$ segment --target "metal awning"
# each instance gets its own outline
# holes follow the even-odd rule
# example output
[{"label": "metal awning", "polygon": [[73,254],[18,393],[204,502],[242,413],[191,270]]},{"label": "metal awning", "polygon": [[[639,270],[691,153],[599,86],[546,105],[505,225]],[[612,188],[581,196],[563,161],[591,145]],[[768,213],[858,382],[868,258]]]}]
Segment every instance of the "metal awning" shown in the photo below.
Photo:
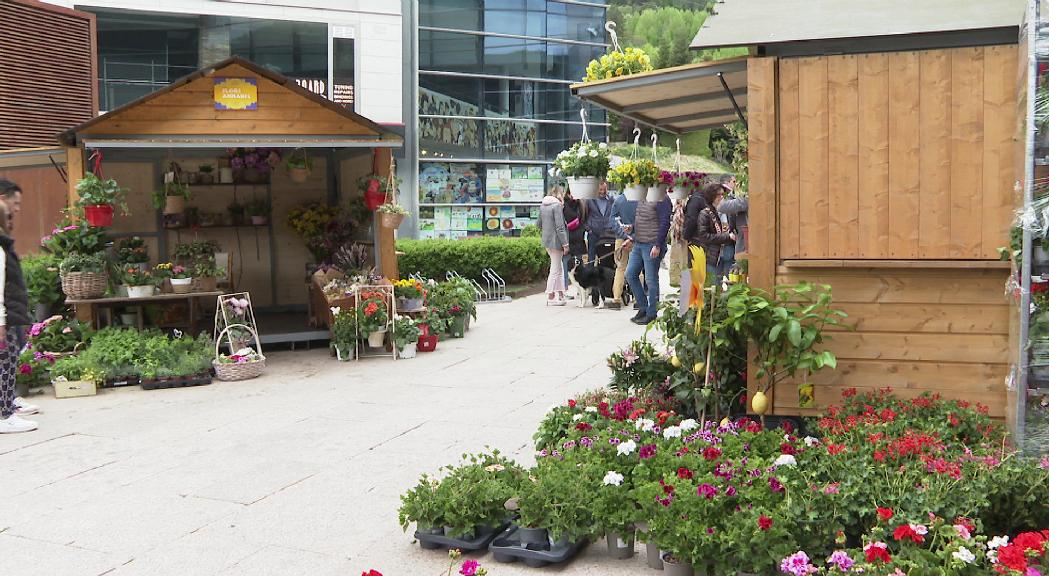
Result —
[{"label": "metal awning", "polygon": [[722,126],[737,120],[744,120],[747,98],[747,58],[698,63],[606,80],[571,85],[571,90],[574,95],[618,115],[632,119],[641,124],[679,134]]}]

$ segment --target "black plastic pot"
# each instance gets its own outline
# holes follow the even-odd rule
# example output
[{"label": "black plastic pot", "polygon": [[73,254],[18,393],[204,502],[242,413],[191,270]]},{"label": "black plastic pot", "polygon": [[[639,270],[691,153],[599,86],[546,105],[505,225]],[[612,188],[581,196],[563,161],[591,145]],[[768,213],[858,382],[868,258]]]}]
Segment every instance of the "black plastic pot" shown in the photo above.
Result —
[{"label": "black plastic pot", "polygon": [[517,532],[518,538],[523,546],[531,544],[536,545],[542,545],[549,544],[549,534],[547,529],[541,528],[532,528],[520,527]]},{"label": "black plastic pot", "polygon": [[619,559],[630,559],[634,554],[634,544],[635,534],[633,530],[622,535],[612,532],[606,534],[607,547],[610,555],[614,558]]},{"label": "black plastic pot", "polygon": [[467,540],[446,536],[443,528],[421,528],[415,532],[415,537],[422,549],[459,549],[463,551],[474,551],[487,549],[492,541],[509,524],[504,524],[496,528],[480,526],[476,528],[472,539]]},{"label": "black plastic pot", "polygon": [[489,546],[495,560],[501,563],[511,563],[519,559],[524,561],[526,565],[533,567],[541,567],[551,564],[558,564],[570,560],[586,543],[585,539],[575,542],[561,541],[551,545],[548,538],[544,542],[528,543],[523,542],[521,532],[525,530],[531,530],[530,539],[535,540],[538,534],[548,532],[542,529],[527,529],[510,526],[507,530],[494,539]]}]

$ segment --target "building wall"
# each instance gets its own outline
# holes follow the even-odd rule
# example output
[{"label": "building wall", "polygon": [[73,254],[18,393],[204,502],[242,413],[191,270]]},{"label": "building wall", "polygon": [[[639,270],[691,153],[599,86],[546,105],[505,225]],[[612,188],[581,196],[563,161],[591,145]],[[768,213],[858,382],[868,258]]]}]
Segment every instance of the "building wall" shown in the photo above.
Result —
[{"label": "building wall", "polygon": [[186,0],[96,0],[82,3],[74,0],[46,0],[53,4],[69,7],[76,5],[97,9],[109,9],[166,14],[206,15],[322,23],[328,24],[331,31],[338,27],[340,34],[352,35],[355,42],[355,85],[356,111],[376,122],[391,124],[402,124],[402,33],[401,6],[399,2],[379,0],[254,0],[250,1]]},{"label": "building wall", "polygon": [[[839,368],[814,375],[817,408],[799,408],[797,382],[784,382],[772,391],[773,411],[778,414],[807,414],[839,400],[841,390],[892,387],[905,398],[926,391],[985,404],[996,418],[1005,414],[1009,319],[1004,293],[1009,264],[997,261],[996,247],[1008,245],[1012,203],[1014,153],[1016,46],[988,47],[790,59],[751,58],[749,69],[750,170],[751,174],[750,262],[751,284],[761,288],[807,281],[831,285],[835,305],[848,312],[852,331],[832,331],[827,347],[837,355]],[[753,376],[749,385],[752,394],[760,385]]]}]

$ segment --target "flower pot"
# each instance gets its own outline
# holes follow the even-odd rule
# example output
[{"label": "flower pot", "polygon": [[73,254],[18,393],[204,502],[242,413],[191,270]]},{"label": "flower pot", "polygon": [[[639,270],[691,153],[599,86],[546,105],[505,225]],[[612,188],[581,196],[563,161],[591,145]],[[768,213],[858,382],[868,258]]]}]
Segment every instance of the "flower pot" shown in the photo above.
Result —
[{"label": "flower pot", "polygon": [[163,214],[182,214],[185,210],[186,200],[184,196],[166,196],[165,201],[165,205],[163,210]]},{"label": "flower pot", "polygon": [[417,354],[417,342],[410,342],[405,345],[403,349],[398,352],[398,358],[404,359],[408,359],[415,358]]},{"label": "flower pot", "polygon": [[251,224],[254,226],[265,226],[268,222],[268,217],[263,215],[262,216],[258,215],[252,215],[251,218]]},{"label": "flower pot", "polygon": [[236,174],[236,180],[244,183],[255,184],[264,182],[264,173],[253,167],[243,167],[238,170]]},{"label": "flower pot", "polygon": [[97,387],[95,381],[85,380],[70,381],[64,379],[52,381],[56,398],[66,398],[88,396],[97,394]]},{"label": "flower pot", "polygon": [[391,228],[395,229],[399,227],[404,219],[405,216],[401,214],[382,212],[380,215],[380,225],[385,228]]},{"label": "flower pot", "polygon": [[206,185],[211,185],[214,181],[214,176],[212,172],[198,172],[197,180],[199,184]]},{"label": "flower pot", "polygon": [[647,192],[647,196],[646,198],[648,202],[659,202],[663,200],[667,197],[667,186],[664,184],[659,184],[655,186],[648,187]]},{"label": "flower pot", "polygon": [[295,168],[290,168],[288,171],[289,177],[292,182],[301,184],[307,181],[309,174],[309,169],[302,167]]},{"label": "flower pot", "polygon": [[569,188],[574,199],[589,199],[596,198],[600,182],[600,179],[596,177],[569,177],[567,179]]},{"label": "flower pot", "polygon": [[368,344],[370,347],[379,348],[384,345],[385,337],[387,332],[384,328],[383,330],[374,331],[369,333],[368,338]]},{"label": "flower pot", "polygon": [[423,306],[423,300],[420,298],[403,298],[398,300],[397,306],[400,311],[408,312],[420,310]]},{"label": "flower pot", "polygon": [[101,204],[103,205],[92,205],[84,207],[85,217],[90,226],[101,227],[107,227],[112,225],[114,209],[112,205]]},{"label": "flower pot", "polygon": [[549,544],[549,534],[547,529],[539,528],[532,528],[520,527],[517,532],[521,544],[526,546],[530,544],[535,545],[544,545]]},{"label": "flower pot", "polygon": [[476,528],[469,529],[464,532],[457,533],[455,528],[448,526],[444,526],[443,531],[444,535],[453,538],[461,540],[473,540],[476,536]]},{"label": "flower pot", "polygon": [[378,189],[374,190],[369,189],[364,192],[364,200],[369,210],[374,211],[382,204],[386,201],[386,193],[383,191]]},{"label": "flower pot", "polygon": [[356,351],[356,346],[353,344],[333,344],[337,360],[343,362],[355,360],[357,356]]},{"label": "flower pot", "polygon": [[137,325],[137,313],[121,313],[120,315],[121,323],[126,326],[133,326]]},{"label": "flower pot", "polygon": [[430,336],[430,327],[428,323],[420,323],[418,326],[420,330],[420,336]]},{"label": "flower pot", "polygon": [[417,346],[417,352],[432,352],[436,349],[439,339],[436,334],[430,334],[432,335],[420,336]]},{"label": "flower pot", "polygon": [[664,566],[660,551],[657,543],[653,541],[650,536],[646,544],[646,563],[648,567],[657,570],[662,570]]},{"label": "flower pot", "polygon": [[89,299],[101,297],[105,292],[108,286],[108,276],[103,272],[71,272],[61,275],[62,290],[70,299]]},{"label": "flower pot", "polygon": [[172,278],[170,280],[172,291],[177,294],[186,294],[191,292],[193,280],[192,278]]},{"label": "flower pot", "polygon": [[676,188],[668,192],[669,197],[673,200],[686,200],[690,195],[690,190],[685,188]]},{"label": "flower pot", "polygon": [[626,186],[623,192],[627,200],[634,201],[639,201],[643,199],[647,191],[647,187],[639,185]]},{"label": "flower pot", "polygon": [[454,338],[463,338],[465,335],[465,317],[457,316],[451,319],[448,331],[450,336]]},{"label": "flower pot", "polygon": [[219,183],[229,184],[234,182],[234,178],[233,171],[231,167],[221,167],[219,170]]},{"label": "flower pot", "polygon": [[217,291],[217,278],[213,277],[199,277],[193,279],[193,292],[212,292]]},{"label": "flower pot", "polygon": [[155,287],[152,285],[145,285],[143,286],[128,286],[128,296],[131,298],[140,298],[152,296],[154,293]]},{"label": "flower pot", "polygon": [[632,557],[634,553],[634,531],[632,530],[624,536],[617,533],[611,532],[607,533],[606,536],[608,551],[613,558],[620,559],[627,559]]},{"label": "flower pot", "polygon": [[663,563],[663,572],[668,576],[695,576],[695,572],[693,568],[690,564],[682,563],[677,559],[672,557],[670,553],[663,552],[660,557]]}]

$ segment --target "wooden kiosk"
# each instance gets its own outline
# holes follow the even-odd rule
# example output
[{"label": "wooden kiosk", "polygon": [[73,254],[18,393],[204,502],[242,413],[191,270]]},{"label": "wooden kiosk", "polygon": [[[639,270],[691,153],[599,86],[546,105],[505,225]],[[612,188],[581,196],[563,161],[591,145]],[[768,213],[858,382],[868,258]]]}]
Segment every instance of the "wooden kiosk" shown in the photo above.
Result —
[{"label": "wooden kiosk", "polygon": [[[328,337],[307,329],[308,291],[304,277],[311,256],[287,222],[288,211],[309,201],[344,206],[362,202],[356,179],[369,174],[390,175],[392,148],[401,146],[403,138],[344,107],[305,90],[288,78],[239,58],[231,58],[187,76],[158,91],[59,134],[59,142],[66,148],[70,206],[77,200],[75,185],[99,160],[104,178],[113,178],[128,189],[129,216],[117,215],[110,231],[112,237],[139,236],[146,240],[152,262],[170,260],[173,245],[190,240],[215,240],[230,256],[230,277],[237,291],[250,291],[256,307],[287,315],[301,315],[301,328],[266,330],[265,319],[260,320],[264,341],[276,342]],[[277,148],[286,155],[294,150],[307,153],[313,166],[305,182],[293,182],[282,164],[274,168],[267,182],[190,184],[191,196],[187,203],[199,209],[223,214],[231,201],[266,200],[272,208],[266,225],[221,225],[187,228],[167,227],[151,202],[152,193],[163,185],[163,175],[172,161],[195,168],[199,164],[214,164],[232,148]],[[378,271],[391,280],[398,276],[394,229],[381,227],[376,220],[359,231],[358,242],[368,245]],[[236,80],[244,102],[230,107],[217,86],[227,80]]]},{"label": "wooden kiosk", "polygon": [[[750,212],[748,258],[751,285],[764,288],[806,280],[832,285],[835,304],[847,312],[856,330],[836,332],[828,346],[838,357],[839,367],[815,376],[817,406],[837,402],[844,388],[872,389],[890,387],[905,398],[927,391],[988,405],[992,416],[1004,417],[1009,356],[1009,308],[1004,297],[1010,264],[999,260],[998,247],[1008,246],[1017,160],[1016,125],[1017,28],[1022,16],[1022,3],[994,0],[973,11],[958,9],[958,2],[890,0],[865,9],[845,0],[806,2],[802,0],[726,0],[700,31],[691,47],[750,46],[740,88],[725,81],[740,73],[735,62],[706,63],[571,87],[581,97],[650,126],[681,133],[707,126],[710,120],[732,121],[733,112],[745,108],[749,131]],[[800,409],[796,385],[788,381],[769,394],[772,414],[813,414],[819,409]],[[668,90],[664,83],[692,82],[691,91]],[[750,394],[758,389],[751,370]]]}]

